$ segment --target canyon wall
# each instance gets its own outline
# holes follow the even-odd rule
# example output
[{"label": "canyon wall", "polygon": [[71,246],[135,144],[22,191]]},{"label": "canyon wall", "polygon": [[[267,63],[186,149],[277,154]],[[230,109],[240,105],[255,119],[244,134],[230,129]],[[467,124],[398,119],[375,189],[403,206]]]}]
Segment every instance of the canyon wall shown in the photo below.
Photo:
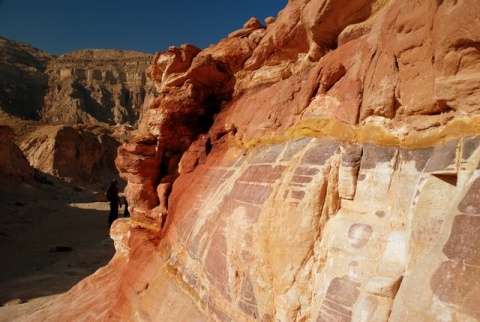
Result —
[{"label": "canyon wall", "polygon": [[48,77],[45,72],[47,62],[55,58],[54,56],[32,47],[24,43],[14,42],[0,36],[0,109],[11,115],[37,120],[39,119],[38,110],[42,108],[43,104],[43,99],[48,87]]},{"label": "canyon wall", "polygon": [[126,192],[132,219],[115,221],[110,232],[118,252],[109,264],[37,312],[19,320],[224,321],[480,321],[479,295],[480,165],[479,84],[480,3],[462,1],[364,0],[352,1],[306,0],[290,2],[277,18],[268,18],[265,26],[254,18],[216,45],[203,50],[187,45],[156,54],[148,73],[159,93],[142,118],[137,137],[120,147],[116,163],[122,177],[128,180]]},{"label": "canyon wall", "polygon": [[82,123],[128,124],[135,125],[139,119],[144,101],[151,99],[155,96],[152,82],[146,77],[145,72],[152,59],[151,55],[133,51],[109,50],[80,50],[57,57],[24,43],[17,42],[0,37],[0,109],[7,114],[31,120],[41,120],[51,124],[72,125]]},{"label": "canyon wall", "polygon": [[87,126],[41,125],[23,136],[19,146],[31,166],[40,172],[51,175],[77,185],[99,185],[102,189],[115,177],[114,160],[116,156],[116,151],[120,144],[119,140],[111,130],[95,125]]},{"label": "canyon wall", "polygon": [[149,55],[132,51],[108,50],[84,50],[65,54],[49,62],[46,69],[49,81],[49,88],[45,96],[45,103],[41,111],[41,117],[49,123],[62,124],[94,123],[98,121],[109,124],[122,124],[126,123],[133,125],[138,121],[143,103],[147,95],[153,95],[152,91],[153,87],[151,82],[146,78],[145,71],[153,58]]},{"label": "canyon wall", "polygon": [[[46,53],[27,44],[13,41],[0,37],[0,124],[13,128],[14,135],[5,137],[15,141],[18,145],[5,145],[5,156],[18,153],[16,148],[20,147],[32,167],[38,170],[37,174],[46,173],[80,185],[96,184],[105,185],[118,175],[114,162],[118,146],[125,141],[135,127],[144,109],[144,100],[150,101],[156,96],[153,84],[146,76],[146,70],[152,60],[152,55],[131,51],[109,50],[86,50],[69,53],[59,57]],[[31,177],[29,171],[18,177]],[[9,146],[14,149],[7,152]],[[17,172],[22,172],[20,165]]]}]

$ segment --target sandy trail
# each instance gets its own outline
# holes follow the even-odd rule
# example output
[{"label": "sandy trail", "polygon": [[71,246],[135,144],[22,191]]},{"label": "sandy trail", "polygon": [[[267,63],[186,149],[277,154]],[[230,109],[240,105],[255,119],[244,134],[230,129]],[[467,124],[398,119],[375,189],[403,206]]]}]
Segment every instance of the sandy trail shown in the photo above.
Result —
[{"label": "sandy trail", "polygon": [[108,202],[94,202],[95,196],[92,192],[72,187],[57,181],[54,185],[49,185],[20,183],[3,187],[0,193],[0,256],[1,260],[0,271],[0,321],[9,321],[21,315],[35,310],[51,297],[67,291],[78,282],[109,262],[114,254],[113,242],[110,238],[107,220],[108,214]]}]

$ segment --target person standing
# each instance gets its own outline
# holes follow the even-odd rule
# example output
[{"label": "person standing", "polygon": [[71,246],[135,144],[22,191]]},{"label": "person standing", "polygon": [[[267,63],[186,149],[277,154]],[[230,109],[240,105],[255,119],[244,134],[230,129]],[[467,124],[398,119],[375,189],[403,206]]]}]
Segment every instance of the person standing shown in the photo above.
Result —
[{"label": "person standing", "polygon": [[130,215],[128,207],[128,202],[126,197],[124,197],[124,206],[125,204],[124,213],[124,217],[130,217]]},{"label": "person standing", "polygon": [[110,203],[110,210],[108,220],[109,228],[113,222],[114,221],[118,218],[118,209],[122,207],[122,203],[120,198],[119,195],[118,187],[118,183],[116,179],[113,179],[108,189],[106,194],[107,198]]}]

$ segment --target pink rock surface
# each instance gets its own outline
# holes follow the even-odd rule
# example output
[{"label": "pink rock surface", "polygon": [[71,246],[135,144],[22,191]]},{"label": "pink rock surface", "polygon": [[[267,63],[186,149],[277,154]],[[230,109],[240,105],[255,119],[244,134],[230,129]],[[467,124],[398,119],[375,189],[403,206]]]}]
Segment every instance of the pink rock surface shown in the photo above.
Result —
[{"label": "pink rock surface", "polygon": [[157,54],[149,74],[160,94],[142,120],[138,137],[120,148],[116,166],[129,182],[126,190],[133,212],[131,222],[116,222],[111,231],[117,246],[117,254],[110,264],[26,320],[46,318],[70,302],[78,305],[61,318],[80,319],[88,314],[94,319],[118,320],[317,321],[344,321],[479,320],[478,295],[478,259],[477,199],[480,155],[478,112],[478,18],[480,5],[472,2],[424,1],[348,1],[308,0],[291,2],[264,30],[254,20],[218,44],[201,51],[187,45]]}]

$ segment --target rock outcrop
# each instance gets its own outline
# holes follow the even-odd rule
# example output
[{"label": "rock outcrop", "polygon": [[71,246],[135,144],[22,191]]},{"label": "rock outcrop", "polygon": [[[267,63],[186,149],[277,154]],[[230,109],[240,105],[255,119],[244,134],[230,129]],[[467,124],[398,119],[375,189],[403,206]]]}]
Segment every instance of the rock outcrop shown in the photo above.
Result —
[{"label": "rock outcrop", "polygon": [[43,125],[36,128],[23,137],[19,145],[31,165],[40,172],[54,176],[78,185],[91,184],[103,185],[109,182],[116,173],[114,166],[114,161],[117,149],[120,144],[119,140],[114,138],[112,131],[98,126]]},{"label": "rock outcrop", "polygon": [[15,134],[11,127],[0,125],[0,180],[3,185],[7,181],[19,179],[26,180],[33,180],[34,176],[34,168],[31,166],[21,150],[15,143]]},{"label": "rock outcrop", "polygon": [[350,1],[305,0],[290,1],[275,21],[264,27],[252,20],[218,44],[202,51],[187,45],[157,54],[149,73],[159,94],[143,117],[137,137],[120,148],[116,164],[128,184],[126,192],[132,220],[119,220],[112,225],[111,235],[118,251],[110,264],[34,314],[22,319],[26,321],[58,316],[60,320],[85,319],[100,320],[287,321],[480,321],[479,290],[480,171],[479,80],[480,64],[478,48],[480,3],[455,1],[371,0]]}]

